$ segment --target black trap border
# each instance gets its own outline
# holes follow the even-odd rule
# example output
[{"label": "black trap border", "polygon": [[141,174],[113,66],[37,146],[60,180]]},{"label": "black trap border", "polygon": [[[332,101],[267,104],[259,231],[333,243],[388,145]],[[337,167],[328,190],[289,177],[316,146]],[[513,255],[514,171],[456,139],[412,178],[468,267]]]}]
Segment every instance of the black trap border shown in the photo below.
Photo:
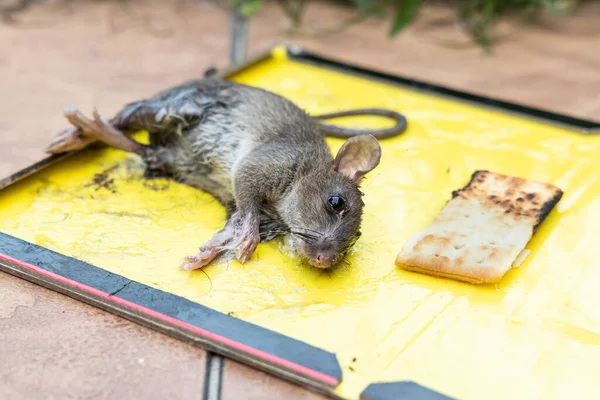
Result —
[{"label": "black trap border", "polygon": [[368,78],[423,93],[432,94],[438,97],[444,97],[454,101],[469,103],[480,108],[484,108],[494,111],[500,111],[544,123],[559,126],[586,135],[595,135],[600,134],[600,121],[593,121],[553,112],[542,109],[488,97],[454,89],[419,80],[389,74],[331,59],[298,48],[288,47],[287,54],[290,59],[321,67],[325,67],[342,72],[364,78]]},{"label": "black trap border", "polygon": [[[64,294],[171,336],[264,371],[335,399],[341,398],[332,391],[342,380],[342,371],[334,354],[275,332],[222,313],[176,295],[155,289],[92,265],[0,232],[0,270]],[[600,123],[459,91],[420,81],[382,73],[327,58],[296,48],[285,47],[290,60],[311,64],[410,89],[507,113],[512,113],[568,128],[582,134],[600,134]],[[445,400],[451,398],[410,381],[375,383],[368,386],[360,396],[361,400]],[[73,153],[48,157],[0,181],[1,189],[73,154]],[[226,77],[273,57],[273,48],[248,59],[245,63],[221,71],[216,75]]]}]

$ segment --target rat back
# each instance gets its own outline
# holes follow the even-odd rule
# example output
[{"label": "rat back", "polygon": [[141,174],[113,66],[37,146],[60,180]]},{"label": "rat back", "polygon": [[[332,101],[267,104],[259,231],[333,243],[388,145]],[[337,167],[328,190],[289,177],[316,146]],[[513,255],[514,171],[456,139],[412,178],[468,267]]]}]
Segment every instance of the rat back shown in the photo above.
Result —
[{"label": "rat back", "polygon": [[286,153],[285,158],[306,158],[307,153],[317,163],[331,161],[331,155],[316,122],[302,110],[288,100],[276,94],[254,87],[216,79],[206,79],[189,82],[160,93],[149,99],[127,105],[112,121],[122,129],[136,130],[145,129],[150,133],[150,143],[163,163],[163,172],[174,177],[181,182],[208,192],[227,207],[235,203],[232,187],[236,164],[253,151],[268,143],[276,145],[277,151]]}]

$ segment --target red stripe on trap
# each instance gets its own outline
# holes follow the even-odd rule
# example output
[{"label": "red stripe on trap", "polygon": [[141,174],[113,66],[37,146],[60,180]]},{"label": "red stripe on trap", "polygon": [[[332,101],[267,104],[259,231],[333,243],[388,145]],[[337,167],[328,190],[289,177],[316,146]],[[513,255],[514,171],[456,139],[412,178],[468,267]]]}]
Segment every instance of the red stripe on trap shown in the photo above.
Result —
[{"label": "red stripe on trap", "polygon": [[0,253],[0,258],[22,267],[64,283],[112,302],[120,304],[132,309],[193,332],[201,336],[266,361],[270,363],[322,382],[332,387],[338,384],[337,379],[303,366],[270,354],[195,326],[123,299],[62,276],[48,271],[4,254]]}]

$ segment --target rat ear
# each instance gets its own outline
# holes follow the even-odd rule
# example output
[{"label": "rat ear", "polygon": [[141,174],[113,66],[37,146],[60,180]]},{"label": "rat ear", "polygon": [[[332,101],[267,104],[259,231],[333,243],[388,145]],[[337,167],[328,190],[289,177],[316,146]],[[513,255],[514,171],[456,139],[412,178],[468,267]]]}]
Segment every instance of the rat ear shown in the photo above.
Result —
[{"label": "rat ear", "polygon": [[351,138],[346,141],[339,150],[335,159],[333,166],[333,170],[342,174],[349,178],[351,181],[356,183],[379,164],[381,156],[381,148],[376,138],[371,135],[359,135]]}]

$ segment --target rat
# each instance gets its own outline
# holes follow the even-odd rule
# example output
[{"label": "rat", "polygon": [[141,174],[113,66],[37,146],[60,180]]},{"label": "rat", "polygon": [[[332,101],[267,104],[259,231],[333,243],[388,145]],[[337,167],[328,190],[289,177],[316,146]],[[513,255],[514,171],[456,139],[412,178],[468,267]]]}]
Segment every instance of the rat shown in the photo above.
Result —
[{"label": "rat", "polygon": [[[146,164],[145,176],[151,177],[164,176],[209,193],[225,207],[227,218],[225,226],[200,247],[196,255],[186,257],[180,267],[187,271],[202,268],[224,253],[229,253],[243,264],[250,258],[259,243],[283,236],[284,244],[304,261],[317,268],[326,269],[338,264],[359,237],[364,204],[359,186],[362,178],[379,164],[382,152],[377,139],[401,134],[406,129],[406,120],[401,114],[385,109],[352,110],[312,117],[288,99],[264,89],[226,80],[204,77],[163,91],[149,98],[127,104],[110,120],[100,116],[95,108],[91,119],[75,108],[65,108],[64,115],[72,126],[54,137],[45,150],[51,154],[70,152],[97,142],[140,156]],[[397,123],[391,128],[362,131],[323,124],[317,120],[353,115],[374,115],[393,117]],[[325,135],[347,138],[334,158],[325,140]],[[149,134],[149,145],[144,145],[134,140],[125,133],[146,130]]]}]

